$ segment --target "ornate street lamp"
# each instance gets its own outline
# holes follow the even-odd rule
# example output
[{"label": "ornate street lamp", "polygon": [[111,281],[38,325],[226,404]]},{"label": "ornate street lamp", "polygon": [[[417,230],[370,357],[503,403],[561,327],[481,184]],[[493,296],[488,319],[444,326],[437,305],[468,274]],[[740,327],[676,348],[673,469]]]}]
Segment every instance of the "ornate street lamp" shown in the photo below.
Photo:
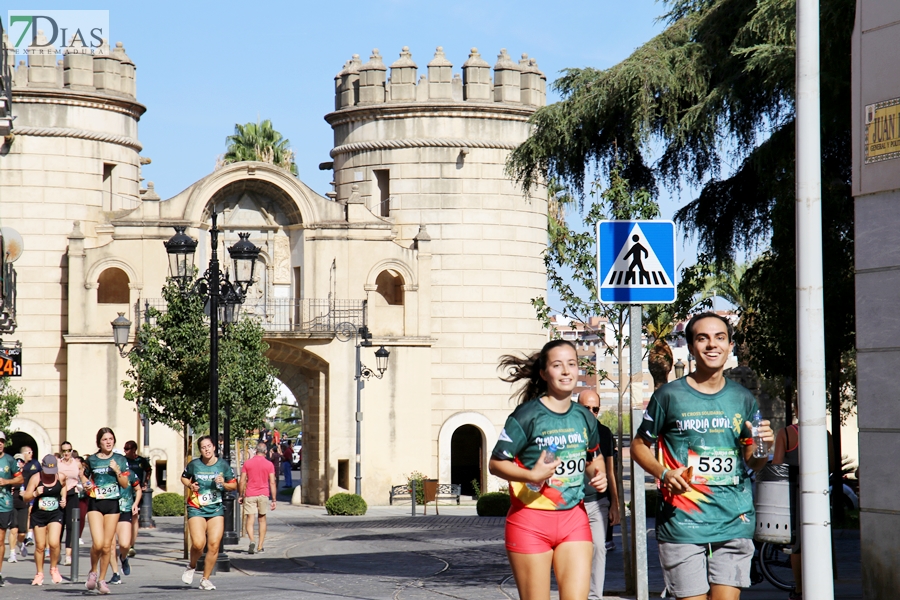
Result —
[{"label": "ornate street lamp", "polygon": [[[218,396],[219,382],[218,361],[219,321],[226,325],[236,320],[237,308],[244,300],[247,288],[252,284],[255,265],[260,249],[248,241],[250,233],[239,233],[240,241],[230,248],[229,252],[234,266],[235,282],[231,281],[228,273],[221,273],[217,252],[218,241],[217,214],[213,211],[210,235],[212,249],[208,268],[204,275],[192,283],[194,253],[198,243],[184,233],[184,227],[175,227],[176,233],[165,245],[169,260],[170,276],[178,281],[183,293],[196,293],[205,297],[210,321],[210,403],[209,411],[210,433],[217,443],[219,429],[219,411]],[[225,530],[222,545],[233,545],[239,543],[239,536],[235,530],[234,507],[234,498],[232,494],[225,494]],[[224,432],[223,459],[229,465],[231,460],[229,411],[227,412]],[[218,560],[221,569],[230,571],[230,560],[223,552]]]},{"label": "ornate street lamp", "polygon": [[132,322],[124,316],[125,312],[118,312],[117,318],[110,322],[113,330],[114,342],[122,358],[126,357],[129,354],[124,349],[128,343],[128,339],[130,335],[130,330]]},{"label": "ornate street lamp", "polygon": [[685,366],[681,359],[679,358],[674,365],[675,376],[677,380],[683,377],[684,373]]}]

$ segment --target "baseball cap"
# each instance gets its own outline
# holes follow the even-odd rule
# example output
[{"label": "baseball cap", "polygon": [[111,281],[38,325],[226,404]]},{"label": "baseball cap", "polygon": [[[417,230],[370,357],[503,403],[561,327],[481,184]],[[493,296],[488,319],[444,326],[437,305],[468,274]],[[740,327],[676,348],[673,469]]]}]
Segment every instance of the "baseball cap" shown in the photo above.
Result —
[{"label": "baseball cap", "polygon": [[41,463],[42,471],[48,474],[56,474],[58,471],[58,460],[54,454],[48,454],[42,459]]},{"label": "baseball cap", "polygon": [[0,439],[5,440],[6,440],[6,436],[4,432],[2,431],[0,431]]},{"label": "baseball cap", "polygon": [[14,455],[14,459],[17,460],[22,460],[24,463],[24,456],[20,453]]}]

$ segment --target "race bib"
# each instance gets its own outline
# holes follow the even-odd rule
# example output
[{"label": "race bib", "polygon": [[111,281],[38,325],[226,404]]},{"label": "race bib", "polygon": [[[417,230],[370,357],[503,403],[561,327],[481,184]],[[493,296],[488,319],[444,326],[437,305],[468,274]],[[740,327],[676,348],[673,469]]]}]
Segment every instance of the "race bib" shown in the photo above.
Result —
[{"label": "race bib", "polygon": [[58,498],[54,497],[40,497],[38,500],[38,509],[46,511],[53,511],[59,509],[59,502]]},{"label": "race bib", "polygon": [[112,483],[112,484],[101,486],[96,486],[95,491],[94,498],[99,500],[104,499],[115,499],[119,497],[119,487],[117,483]]},{"label": "race bib", "polygon": [[119,497],[119,506],[120,512],[131,512],[131,506],[129,506],[129,500],[123,497]]},{"label": "race bib", "polygon": [[691,484],[695,484],[713,486],[738,485],[740,481],[739,470],[741,462],[737,448],[697,446],[689,448],[688,455],[688,466],[692,471]]},{"label": "race bib", "polygon": [[198,503],[201,507],[208,506],[222,503],[222,498],[221,493],[217,490],[212,490],[198,495]]}]

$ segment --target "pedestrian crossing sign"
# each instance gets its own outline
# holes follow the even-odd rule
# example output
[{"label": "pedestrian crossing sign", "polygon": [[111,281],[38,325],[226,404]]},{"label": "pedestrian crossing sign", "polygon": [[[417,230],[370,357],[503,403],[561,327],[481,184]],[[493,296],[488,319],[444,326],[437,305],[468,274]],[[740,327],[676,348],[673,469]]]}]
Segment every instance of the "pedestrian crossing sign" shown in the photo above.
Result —
[{"label": "pedestrian crossing sign", "polygon": [[600,302],[607,303],[641,304],[674,302],[676,295],[675,272],[675,227],[673,221],[651,220],[627,221],[600,221],[597,226],[598,248],[598,285]]}]

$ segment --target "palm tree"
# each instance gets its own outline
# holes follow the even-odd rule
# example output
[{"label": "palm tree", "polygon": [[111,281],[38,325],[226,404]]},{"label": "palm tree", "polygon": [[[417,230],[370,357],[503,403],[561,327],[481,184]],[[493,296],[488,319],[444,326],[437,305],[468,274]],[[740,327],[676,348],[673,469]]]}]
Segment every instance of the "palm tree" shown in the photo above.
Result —
[{"label": "palm tree", "polygon": [[654,390],[665,384],[668,380],[669,373],[673,367],[673,353],[667,341],[675,329],[675,318],[669,306],[662,304],[655,304],[648,307],[644,316],[648,337],[653,338],[653,341],[648,352],[648,368],[654,381]]},{"label": "palm tree", "polygon": [[228,164],[244,161],[258,161],[273,164],[289,171],[294,175],[298,174],[294,153],[290,148],[290,142],[274,129],[270,120],[266,119],[261,122],[235,125],[234,134],[227,137],[226,142],[228,146],[226,152],[222,158],[222,164]]}]

